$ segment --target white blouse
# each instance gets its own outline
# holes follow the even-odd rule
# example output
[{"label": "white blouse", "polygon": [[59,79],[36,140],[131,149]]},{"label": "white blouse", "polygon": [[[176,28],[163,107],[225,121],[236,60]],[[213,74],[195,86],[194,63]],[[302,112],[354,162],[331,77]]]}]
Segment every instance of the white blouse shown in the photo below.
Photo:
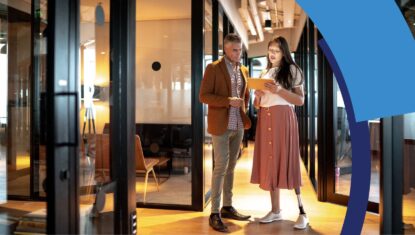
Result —
[{"label": "white blouse", "polygon": [[[262,90],[266,93],[261,97],[260,106],[263,107],[269,107],[277,105],[289,105],[293,106],[293,105],[277,94],[275,94],[267,90]],[[290,67],[292,75],[294,76],[294,84],[293,88],[300,87],[301,87],[302,90],[303,85],[302,72],[295,65],[291,65]],[[260,78],[274,78],[276,74],[278,71],[278,67],[275,67],[268,70],[264,70],[261,74]]]}]

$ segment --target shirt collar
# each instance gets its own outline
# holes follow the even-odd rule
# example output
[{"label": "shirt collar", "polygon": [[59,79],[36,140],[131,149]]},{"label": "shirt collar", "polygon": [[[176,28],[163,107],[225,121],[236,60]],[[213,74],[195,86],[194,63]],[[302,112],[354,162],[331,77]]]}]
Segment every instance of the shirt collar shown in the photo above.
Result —
[{"label": "shirt collar", "polygon": [[[232,66],[233,68],[235,66],[227,57],[225,54],[224,58],[226,63]],[[239,68],[240,64],[239,61],[238,63],[237,61],[236,66],[238,66]]]}]

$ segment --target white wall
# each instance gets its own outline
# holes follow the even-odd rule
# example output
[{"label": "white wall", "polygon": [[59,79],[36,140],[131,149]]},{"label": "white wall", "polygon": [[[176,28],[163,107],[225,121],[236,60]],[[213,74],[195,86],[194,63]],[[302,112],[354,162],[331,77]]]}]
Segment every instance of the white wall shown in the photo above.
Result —
[{"label": "white wall", "polygon": [[[163,20],[137,21],[136,62],[136,123],[143,123],[172,124],[191,124],[191,19],[183,19],[179,20]],[[161,64],[161,69],[158,71],[152,71],[152,63],[158,60]]]}]

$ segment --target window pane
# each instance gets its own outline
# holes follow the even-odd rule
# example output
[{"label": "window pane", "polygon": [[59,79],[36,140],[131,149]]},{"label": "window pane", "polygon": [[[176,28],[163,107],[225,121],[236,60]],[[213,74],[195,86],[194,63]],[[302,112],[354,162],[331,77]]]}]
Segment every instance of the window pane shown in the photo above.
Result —
[{"label": "window pane", "polygon": [[[35,127],[42,124],[37,121],[44,122],[44,115],[39,115],[40,104],[44,93],[46,72],[46,39],[43,34],[47,21],[47,2],[43,0],[35,1],[0,1],[0,8],[0,221],[0,234],[12,234],[29,230],[33,224],[29,218],[36,218],[37,232],[46,234],[46,203],[38,200],[45,196],[46,156],[44,140],[37,129],[37,133],[31,132]],[[32,4],[34,4],[38,17],[33,17],[31,13]],[[8,200],[8,198],[18,198],[28,201],[23,202]],[[34,115],[37,115],[34,124]],[[36,67],[36,72],[32,73]]]},{"label": "window pane", "polygon": [[352,151],[350,131],[345,106],[342,95],[337,84],[337,92],[335,97],[337,105],[337,110],[335,110],[337,120],[335,120],[335,147],[335,175],[335,193],[345,195],[349,195],[350,190],[352,167]]},{"label": "window pane", "polygon": [[[111,160],[110,155],[110,69],[109,51],[110,45],[109,41],[110,25],[110,0],[105,0],[97,2],[93,2],[86,0],[80,0],[80,7],[81,11],[80,18],[80,38],[79,59],[80,83],[79,91],[81,95],[80,112],[80,136],[81,136],[79,168],[80,200],[80,234],[112,233],[114,224],[113,218],[114,208],[114,189],[111,183],[110,164]],[[98,220],[92,220],[93,216],[97,216]]]},{"label": "window pane", "polygon": [[402,207],[404,227],[405,234],[415,234],[415,230],[414,226],[415,222],[415,172],[414,168],[415,164],[415,113],[412,113],[404,115],[404,129],[403,164],[403,203]]},{"label": "window pane", "polygon": [[380,190],[379,186],[380,174],[380,159],[382,155],[381,153],[382,147],[381,148],[380,129],[381,123],[380,119],[374,119],[368,121],[369,125],[370,144],[371,158],[371,180],[369,196],[369,201],[379,203],[379,196]]},{"label": "window pane", "polygon": [[[191,88],[191,0],[185,0],[137,0],[136,49],[136,132],[141,139],[140,143],[143,151],[136,156],[137,162],[142,162],[141,166],[137,163],[136,192],[137,202],[169,204],[191,205],[191,173],[192,157]],[[151,170],[155,169],[155,178]]]},{"label": "window pane", "polygon": [[[210,191],[211,187],[211,179],[213,167],[213,161],[212,140],[212,136],[207,131],[207,105],[203,103],[204,131],[204,157],[204,193],[207,197]],[[212,62],[212,9],[211,0],[205,0],[204,5],[205,12],[204,23],[204,68]]]}]

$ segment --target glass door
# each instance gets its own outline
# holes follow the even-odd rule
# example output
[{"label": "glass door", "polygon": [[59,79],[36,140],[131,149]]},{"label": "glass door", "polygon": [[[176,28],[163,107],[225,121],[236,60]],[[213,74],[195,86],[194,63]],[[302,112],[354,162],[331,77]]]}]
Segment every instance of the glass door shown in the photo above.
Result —
[{"label": "glass door", "polygon": [[[0,226],[0,233],[5,234],[37,232],[46,234],[46,209],[47,203],[44,202],[47,190],[46,183],[46,160],[45,135],[41,135],[41,127],[46,117],[41,112],[42,95],[46,88],[46,39],[44,33],[47,23],[47,2],[43,0],[35,0],[31,1],[1,1],[0,6],[0,218],[2,222]],[[22,203],[16,200],[27,200]]]},{"label": "glass door", "polygon": [[111,108],[110,101],[111,88],[110,75],[110,0],[98,1],[80,0],[80,22],[79,29],[80,33],[79,50],[79,92],[80,96],[79,111],[79,133],[80,139],[79,162],[79,171],[80,207],[79,211],[80,217],[80,234],[86,234],[112,233],[114,229],[114,202],[115,184],[111,168],[111,131],[110,112]]},{"label": "glass door", "polygon": [[192,187],[194,163],[194,157],[200,158],[203,156],[194,156],[193,142],[192,109],[192,53],[191,8],[192,0],[150,0],[137,0],[136,33],[136,72],[135,76],[136,104],[135,108],[136,114],[135,122],[136,146],[141,146],[136,155],[136,201],[138,206],[150,205],[169,206],[192,206]]}]

